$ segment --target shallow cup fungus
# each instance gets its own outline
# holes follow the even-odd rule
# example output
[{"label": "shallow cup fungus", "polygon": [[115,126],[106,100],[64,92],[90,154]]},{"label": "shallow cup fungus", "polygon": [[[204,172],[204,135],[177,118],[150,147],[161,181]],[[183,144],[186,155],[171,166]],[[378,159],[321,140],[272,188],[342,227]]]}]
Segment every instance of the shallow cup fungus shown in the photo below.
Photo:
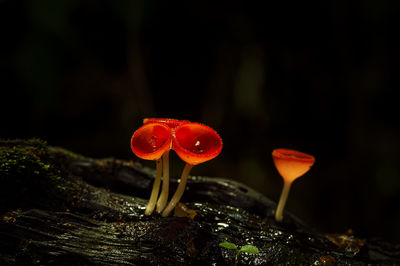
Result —
[{"label": "shallow cup fungus", "polygon": [[134,154],[140,158],[148,160],[156,160],[156,175],[151,194],[150,198],[145,211],[145,215],[150,215],[153,211],[155,207],[157,198],[159,193],[159,189],[161,180],[162,170],[162,162],[161,158],[163,154],[168,153],[171,147],[172,139],[171,129],[167,126],[163,124],[159,123],[149,123],[136,130],[131,139],[131,148]]},{"label": "shallow cup fungus", "polygon": [[[222,141],[218,134],[211,128],[205,125],[198,123],[192,123],[186,120],[182,120],[161,118],[147,118],[143,120],[144,125],[135,132],[131,140],[131,147],[133,152],[139,157],[143,159],[156,160],[156,176],[149,202],[146,208],[145,214],[148,215],[152,213],[157,204],[157,212],[162,212],[163,217],[167,216],[176,206],[184,192],[188,176],[190,171],[193,166],[212,159],[216,157],[221,152],[222,146]],[[186,162],[178,187],[167,207],[165,208],[168,199],[169,181],[169,151],[171,148],[175,150],[179,157]],[[163,189],[157,202],[157,200],[162,174],[163,176]]]},{"label": "shallow cup fungus", "polygon": [[[169,191],[169,150],[166,150],[162,158],[163,178],[162,190],[159,198],[156,205],[156,212],[161,213],[167,204]],[[189,123],[191,121],[165,118],[146,118],[143,120],[143,124],[160,123],[165,125],[169,127],[171,131],[171,137],[174,138],[175,134],[176,127],[185,123]]]},{"label": "shallow cup fungus", "polygon": [[180,200],[184,192],[188,176],[190,171],[193,166],[215,158],[222,150],[222,141],[219,135],[211,128],[205,125],[198,123],[184,123],[175,128],[172,142],[173,148],[178,155],[186,164],[182,173],[179,185],[175,193],[167,206],[162,213],[162,217],[168,216],[170,212],[174,209],[176,205]]},{"label": "shallow cup fungus", "polygon": [[292,150],[282,149],[275,149],[272,153],[273,160],[276,168],[284,180],[284,184],[283,188],[277,208],[275,214],[275,218],[277,222],[282,221],[283,217],[283,211],[290,189],[292,182],[299,177],[305,174],[311,167],[314,163],[315,159],[313,156],[300,152]]}]

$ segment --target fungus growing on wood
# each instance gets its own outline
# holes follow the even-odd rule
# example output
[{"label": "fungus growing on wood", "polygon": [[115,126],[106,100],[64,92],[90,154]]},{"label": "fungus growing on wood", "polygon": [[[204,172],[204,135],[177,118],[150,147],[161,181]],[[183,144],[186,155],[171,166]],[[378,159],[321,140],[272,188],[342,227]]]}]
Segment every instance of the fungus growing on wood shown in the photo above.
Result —
[{"label": "fungus growing on wood", "polygon": [[[163,173],[163,177],[162,190],[157,202],[156,207],[156,212],[161,213],[167,204],[169,191],[169,150],[166,150],[162,158]],[[186,120],[181,120],[166,118],[146,118],[143,120],[143,124],[156,123],[160,123],[165,125],[169,127],[171,131],[171,137],[174,138],[175,134],[175,130],[179,125],[191,122]]]},{"label": "fungus growing on wood", "polygon": [[186,164],[183,170],[178,188],[167,206],[162,213],[162,217],[168,216],[169,214],[175,207],[183,195],[185,189],[188,176],[190,171],[193,166],[215,158],[222,150],[222,141],[219,135],[211,128],[205,125],[198,123],[184,123],[175,128],[172,144],[175,151],[182,160],[186,162]]},{"label": "fungus growing on wood", "polygon": [[156,175],[151,194],[150,198],[145,211],[145,215],[150,215],[153,211],[155,207],[157,198],[158,197],[161,178],[162,172],[163,167],[161,158],[163,154],[168,153],[171,147],[172,137],[171,133],[171,129],[167,126],[163,124],[159,123],[151,123],[143,125],[140,129],[136,130],[131,139],[131,148],[133,153],[140,158],[148,160],[156,160]]},{"label": "fungus growing on wood", "polygon": [[143,120],[143,124],[154,123],[160,123],[165,124],[172,129],[174,129],[180,125],[185,123],[189,123],[191,121],[186,120],[182,120],[166,118],[146,118],[144,119]]},{"label": "fungus growing on wood", "polygon": [[314,163],[316,159],[312,156],[301,152],[285,149],[275,149],[272,153],[273,160],[276,168],[284,181],[284,185],[277,208],[275,214],[275,218],[278,222],[282,221],[283,217],[283,211],[290,189],[291,185],[295,179],[305,174],[311,167]]}]

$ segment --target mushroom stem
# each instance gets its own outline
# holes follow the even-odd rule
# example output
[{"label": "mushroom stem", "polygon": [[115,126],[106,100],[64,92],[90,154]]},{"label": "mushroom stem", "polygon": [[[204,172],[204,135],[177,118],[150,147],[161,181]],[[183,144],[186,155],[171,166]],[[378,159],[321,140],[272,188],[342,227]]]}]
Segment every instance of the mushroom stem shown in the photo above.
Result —
[{"label": "mushroom stem", "polygon": [[162,213],[162,217],[164,217],[168,216],[170,212],[174,209],[176,205],[180,200],[185,190],[187,180],[190,171],[193,166],[193,165],[187,163],[184,168],[181,177],[180,182],[175,193],[171,199],[171,200],[168,205],[164,210]]},{"label": "mushroom stem", "polygon": [[160,184],[161,180],[162,168],[162,162],[161,158],[156,160],[156,176],[154,181],[152,190],[150,198],[146,208],[145,213],[146,215],[150,215],[154,210],[159,192]]},{"label": "mushroom stem", "polygon": [[284,184],[282,192],[280,198],[275,214],[275,219],[277,222],[281,222],[283,219],[283,210],[287,200],[292,182],[291,182],[284,180]]},{"label": "mushroom stem", "polygon": [[169,187],[169,151],[166,151],[163,155],[163,181],[162,190],[159,198],[157,202],[157,207],[156,212],[161,213],[165,207],[167,203],[168,199]]}]

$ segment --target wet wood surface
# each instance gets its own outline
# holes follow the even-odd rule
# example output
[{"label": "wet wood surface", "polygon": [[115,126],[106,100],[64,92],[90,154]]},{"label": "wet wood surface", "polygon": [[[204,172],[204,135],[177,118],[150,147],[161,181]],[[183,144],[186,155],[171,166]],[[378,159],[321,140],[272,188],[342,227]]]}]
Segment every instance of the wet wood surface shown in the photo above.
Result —
[{"label": "wet wood surface", "polygon": [[[56,147],[48,147],[44,142],[37,140],[17,140],[13,141],[0,141],[0,180],[1,184],[0,215],[0,265],[234,265],[235,252],[218,246],[220,242],[228,241],[239,245],[252,244],[261,251],[254,255],[241,253],[238,265],[274,265],[278,264],[305,265],[325,265],[400,264],[400,246],[383,240],[357,238],[351,231],[340,234],[316,232],[302,223],[299,219],[286,212],[282,223],[276,223],[273,216],[276,205],[272,201],[250,188],[226,178],[192,177],[188,182],[186,191],[181,201],[191,210],[195,211],[195,217],[185,217],[185,210],[178,211],[182,217],[172,216],[164,218],[155,213],[149,216],[143,215],[154,177],[154,169],[146,168],[137,163],[110,158],[106,159],[90,159]],[[170,193],[174,192],[178,180],[171,178]]]}]

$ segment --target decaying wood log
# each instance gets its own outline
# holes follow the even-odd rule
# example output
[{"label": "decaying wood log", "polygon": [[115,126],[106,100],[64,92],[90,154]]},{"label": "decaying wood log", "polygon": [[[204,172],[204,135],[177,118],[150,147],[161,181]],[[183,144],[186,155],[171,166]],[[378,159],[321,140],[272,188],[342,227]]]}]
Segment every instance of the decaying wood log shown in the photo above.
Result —
[{"label": "decaying wood log", "polygon": [[[400,264],[400,246],[375,239],[359,239],[350,232],[343,234],[323,234],[313,231],[288,212],[282,223],[276,223],[273,216],[275,203],[248,187],[228,179],[220,178],[193,177],[188,182],[187,191],[181,201],[196,212],[194,219],[174,216],[163,218],[157,214],[145,216],[144,211],[154,177],[154,170],[142,167],[140,164],[111,158],[98,160],[84,157],[60,148],[49,147],[41,140],[0,141],[0,265],[190,265],[232,265],[236,252],[218,247],[220,242],[229,241],[238,245],[251,244],[259,247],[260,253],[255,255],[241,254],[239,261],[240,265],[295,264],[311,265],[358,264]],[[177,186],[177,179],[171,179],[171,194]]]}]

